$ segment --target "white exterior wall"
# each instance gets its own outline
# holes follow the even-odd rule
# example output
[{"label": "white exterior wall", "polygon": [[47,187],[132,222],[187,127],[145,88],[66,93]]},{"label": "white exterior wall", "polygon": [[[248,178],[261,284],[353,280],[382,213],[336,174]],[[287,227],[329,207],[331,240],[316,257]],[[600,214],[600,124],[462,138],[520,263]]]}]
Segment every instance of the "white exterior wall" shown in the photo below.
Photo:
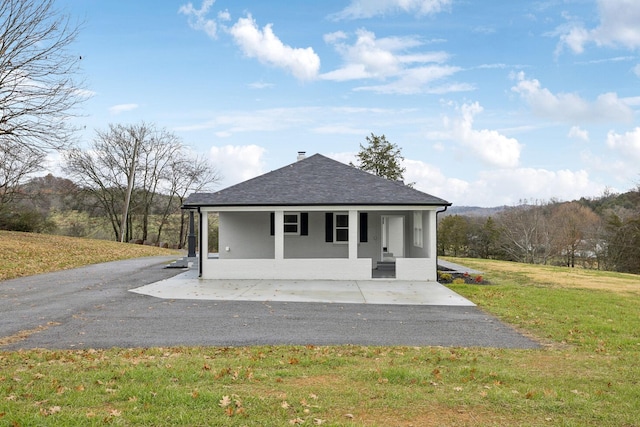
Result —
[{"label": "white exterior wall", "polygon": [[254,259],[250,260],[238,259],[205,259],[202,279],[269,280],[371,280],[372,265],[370,259],[285,259],[281,260],[271,259]]},{"label": "white exterior wall", "polygon": [[407,217],[409,220],[409,226],[405,228],[406,242],[409,252],[409,258],[396,259],[396,279],[401,280],[422,280],[437,281],[437,261],[434,256],[436,253],[436,240],[435,236],[436,230],[436,210],[422,210],[422,219],[423,243],[422,247],[414,246],[413,233],[413,213],[410,211]]},{"label": "white exterior wall", "polygon": [[287,259],[302,258],[348,258],[348,245],[343,243],[325,242],[325,212],[308,212],[308,236],[285,235],[284,242],[284,256]]},{"label": "white exterior wall", "polygon": [[219,212],[219,253],[220,259],[267,259],[274,258],[274,237],[270,235],[270,212]]}]

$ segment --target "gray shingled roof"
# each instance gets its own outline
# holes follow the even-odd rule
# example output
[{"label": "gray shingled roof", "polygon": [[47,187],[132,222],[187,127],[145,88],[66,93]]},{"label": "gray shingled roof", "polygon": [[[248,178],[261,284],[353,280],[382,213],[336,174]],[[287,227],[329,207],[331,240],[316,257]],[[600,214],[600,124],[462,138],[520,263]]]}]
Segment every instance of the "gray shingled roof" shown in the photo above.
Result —
[{"label": "gray shingled roof", "polygon": [[185,208],[204,206],[216,207],[231,206],[282,206],[305,205],[409,205],[450,206],[450,202],[406,186],[402,183],[388,180],[318,154],[315,154],[297,162],[214,193],[195,193],[190,195],[184,203]]}]

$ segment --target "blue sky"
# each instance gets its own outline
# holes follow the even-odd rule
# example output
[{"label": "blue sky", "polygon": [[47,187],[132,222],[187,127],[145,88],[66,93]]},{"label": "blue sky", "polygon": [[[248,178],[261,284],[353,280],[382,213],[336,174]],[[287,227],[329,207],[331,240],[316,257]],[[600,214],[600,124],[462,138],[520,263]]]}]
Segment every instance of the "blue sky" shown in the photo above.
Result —
[{"label": "blue sky", "polygon": [[640,183],[640,2],[633,0],[474,1],[466,0],[272,0],[118,1],[96,0],[58,0],[58,8],[85,23],[74,47],[81,56],[86,89],[92,93],[75,122],[85,129],[80,138],[87,146],[97,130],[110,124],[148,122],[176,133],[194,152],[207,154],[224,177],[219,189],[296,161],[296,152],[319,153],[349,163],[370,134],[384,135],[403,150],[406,180],[421,190],[460,205],[490,206],[516,204],[520,199],[565,200],[602,195],[604,191],[627,191]]}]

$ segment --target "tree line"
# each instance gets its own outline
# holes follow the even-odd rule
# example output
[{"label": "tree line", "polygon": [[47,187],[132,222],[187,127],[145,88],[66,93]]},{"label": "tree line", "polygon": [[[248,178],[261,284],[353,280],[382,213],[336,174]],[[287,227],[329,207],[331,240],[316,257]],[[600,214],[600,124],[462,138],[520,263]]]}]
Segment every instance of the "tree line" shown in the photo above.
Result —
[{"label": "tree line", "polygon": [[106,231],[110,229],[111,239],[122,241],[138,240],[155,244],[164,241],[174,246],[183,247],[188,233],[186,215],[181,207],[188,193],[210,189],[219,179],[216,170],[206,157],[192,154],[174,133],[142,123],[134,125],[111,124],[107,130],[96,132],[96,136],[88,148],[73,147],[63,152],[63,169],[68,177],[60,179],[51,175],[32,178],[12,186],[11,192],[5,192],[0,207],[0,228],[17,230],[56,233],[85,237],[109,238]]},{"label": "tree line", "polygon": [[525,263],[562,265],[570,267],[582,267],[640,274],[640,188],[620,195],[606,193],[603,197],[566,202],[551,201],[547,202],[535,201],[528,204],[525,200],[517,206],[509,207],[492,216],[484,217],[461,215],[447,215],[440,217],[438,225],[438,255],[500,259]]}]

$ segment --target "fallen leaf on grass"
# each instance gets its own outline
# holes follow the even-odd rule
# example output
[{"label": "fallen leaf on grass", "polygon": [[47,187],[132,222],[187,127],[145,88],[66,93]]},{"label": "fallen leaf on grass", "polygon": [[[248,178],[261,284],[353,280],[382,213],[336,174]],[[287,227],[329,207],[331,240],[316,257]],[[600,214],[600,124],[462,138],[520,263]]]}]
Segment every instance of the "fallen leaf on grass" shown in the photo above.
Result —
[{"label": "fallen leaf on grass", "polygon": [[304,420],[300,418],[297,418],[289,420],[289,424],[295,425],[299,424],[303,424],[304,422]]},{"label": "fallen leaf on grass", "polygon": [[231,404],[231,400],[229,396],[227,395],[228,396],[223,396],[223,397],[219,402],[219,406],[223,408],[225,408]]},{"label": "fallen leaf on grass", "polygon": [[61,407],[59,406],[53,406],[47,409],[43,408],[40,408],[40,414],[44,416],[49,416],[57,413],[61,411]]}]

